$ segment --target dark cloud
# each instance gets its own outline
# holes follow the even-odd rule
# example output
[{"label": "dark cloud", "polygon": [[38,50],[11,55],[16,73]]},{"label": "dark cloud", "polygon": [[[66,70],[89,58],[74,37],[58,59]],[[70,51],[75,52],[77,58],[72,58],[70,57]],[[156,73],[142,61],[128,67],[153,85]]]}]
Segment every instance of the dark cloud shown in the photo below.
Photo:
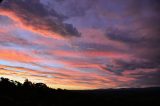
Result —
[{"label": "dark cloud", "polygon": [[121,67],[120,67],[113,65],[107,65],[105,66],[101,66],[101,68],[107,71],[108,71],[114,75],[116,75],[121,76],[123,71],[125,70]]},{"label": "dark cloud", "polygon": [[[139,87],[147,87],[156,86],[160,86],[159,73],[160,69],[160,65],[157,63],[148,62],[144,61],[128,61],[130,62],[122,60],[118,59],[120,60],[115,60],[115,63],[111,65],[107,65],[102,67],[104,70],[108,71],[114,75],[116,75],[118,77],[127,77],[135,79],[136,80],[134,80],[130,82],[125,84],[123,81],[121,82],[120,86]],[[125,74],[125,72],[129,73],[131,74]]]},{"label": "dark cloud", "polygon": [[140,42],[141,40],[139,37],[135,36],[135,32],[131,31],[126,31],[125,29],[125,31],[117,29],[118,28],[108,28],[106,32],[106,37],[112,40],[119,41],[120,42],[127,43],[131,44]]},{"label": "dark cloud", "polygon": [[150,12],[154,13],[159,12],[160,8],[159,6],[160,2],[159,0],[139,0],[141,1],[137,0],[130,0],[129,2],[128,0],[128,5],[126,9],[127,9],[128,13],[127,11],[128,15],[137,16],[139,17],[139,15],[142,15],[144,11]]},{"label": "dark cloud", "polygon": [[82,42],[78,43],[77,41],[77,44],[73,44],[78,47],[79,47],[80,50],[92,50],[103,51],[114,52],[118,52],[123,53],[126,51],[122,49],[124,48],[115,47],[114,45],[112,45],[101,44],[93,43],[89,43],[85,42],[81,43]]},{"label": "dark cloud", "polygon": [[134,75],[132,76],[136,78],[136,80],[132,82],[131,87],[155,87],[160,86],[160,82],[159,75],[160,77],[160,73],[157,69],[157,71],[144,74],[145,73],[139,73],[136,75]]},{"label": "dark cloud", "polygon": [[74,25],[68,24],[63,22],[65,18],[66,17],[59,14],[54,10],[53,9],[51,10],[47,9],[40,1],[41,0],[33,0],[35,1],[29,0],[16,0],[12,1],[8,0],[4,2],[0,9],[10,12],[13,12],[22,22],[25,26],[29,26],[33,28],[35,30],[39,30],[51,32],[60,34],[62,36],[80,36],[80,34],[77,30],[77,29],[72,26]]},{"label": "dark cloud", "polygon": [[127,62],[129,61],[119,60],[115,60],[116,65],[118,66],[123,70],[129,70],[144,69],[149,69],[160,68],[160,65],[157,63],[152,62],[148,61],[137,61],[135,60],[131,61]]},{"label": "dark cloud", "polygon": [[[159,52],[160,52],[159,44],[160,40],[160,28],[159,23],[160,25],[159,19],[160,21],[159,9],[160,11],[159,4],[160,4],[159,0],[140,0],[142,1],[136,0],[131,0],[128,5],[127,10],[124,11],[127,13],[129,13],[127,17],[129,16],[131,20],[126,24],[123,23],[123,28],[125,25],[125,29],[121,28],[111,27],[113,28],[107,28],[105,37],[106,36],[109,39],[115,41],[124,43],[125,45],[129,47],[129,49],[128,53],[133,55],[135,59],[135,60],[126,61],[126,59],[114,60],[116,64],[115,66],[120,68],[117,69],[124,70],[135,70],[140,68],[145,69],[149,69],[160,68],[160,59],[159,61],[160,56]],[[124,19],[130,19],[125,17],[127,16],[123,16]],[[137,58],[138,60],[138,61],[136,60]]]},{"label": "dark cloud", "polygon": [[4,0],[0,0],[0,4],[2,1]]},{"label": "dark cloud", "polygon": [[[149,61],[145,60],[145,61],[141,59],[139,60],[128,60],[130,61],[123,59],[116,59],[112,64],[112,65],[105,64],[107,65],[105,66],[101,66],[101,68],[114,74],[120,76],[118,75],[122,76],[123,72],[127,71],[125,70],[129,71],[133,71],[132,72],[136,71],[140,69],[145,70],[143,71],[150,69],[155,69],[159,70],[160,68],[160,64],[157,62],[152,61],[154,60],[150,61],[152,60]],[[136,73],[139,74],[141,73]],[[145,75],[144,72],[143,74]]]}]

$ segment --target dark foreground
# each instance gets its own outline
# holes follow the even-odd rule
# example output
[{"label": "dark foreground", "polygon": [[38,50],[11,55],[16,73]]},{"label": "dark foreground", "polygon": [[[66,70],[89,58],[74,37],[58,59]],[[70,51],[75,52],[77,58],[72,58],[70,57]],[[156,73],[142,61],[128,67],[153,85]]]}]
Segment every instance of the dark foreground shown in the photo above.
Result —
[{"label": "dark foreground", "polygon": [[143,105],[158,106],[158,105],[160,101],[160,88],[156,88],[126,89],[119,89],[115,90],[111,89],[107,90],[87,90],[83,91],[77,90],[78,91],[65,90],[57,89],[57,90],[49,88],[44,84],[42,83],[38,83],[34,84],[31,82],[27,80],[22,84],[21,83],[4,78],[0,78],[0,106],[110,106],[114,105],[133,106]]}]

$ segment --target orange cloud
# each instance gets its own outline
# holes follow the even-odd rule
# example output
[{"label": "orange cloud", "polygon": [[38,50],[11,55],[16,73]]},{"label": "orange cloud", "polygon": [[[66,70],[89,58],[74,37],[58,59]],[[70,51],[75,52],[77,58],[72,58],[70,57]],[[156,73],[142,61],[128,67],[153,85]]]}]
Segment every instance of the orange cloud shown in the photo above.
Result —
[{"label": "orange cloud", "polygon": [[122,58],[127,57],[125,58],[129,57],[129,54],[122,53],[124,54],[114,52],[106,51],[100,51],[92,50],[78,51],[69,51],[55,50],[56,51],[52,51],[53,55],[65,57],[88,57],[92,58],[96,57],[100,57],[115,58]]},{"label": "orange cloud", "polygon": [[[48,85],[55,88],[61,87],[69,89],[84,89],[95,88],[99,87],[99,88],[105,85],[108,85],[108,87],[115,86],[117,85],[112,81],[109,79],[99,75],[95,73],[87,73],[79,72],[71,70],[60,69],[54,68],[50,68],[44,67],[48,72],[46,71],[44,72],[21,67],[16,67],[10,66],[0,65],[0,72],[1,76],[4,76],[8,78],[15,79],[20,79],[21,83],[22,82],[27,78],[30,80],[34,81],[32,82],[37,82],[41,81],[46,83]],[[54,76],[48,79],[47,75]],[[101,83],[104,82],[109,82],[105,84],[103,84]],[[11,76],[15,76],[16,77],[11,77]],[[87,75],[90,74],[90,76]]]},{"label": "orange cloud", "polygon": [[[59,39],[63,39],[66,37],[78,37],[81,35],[77,30],[72,24],[68,24],[64,22],[63,22],[65,17],[62,15],[53,10],[51,11],[44,6],[40,1],[32,2],[29,3],[29,5],[26,1],[22,1],[18,0],[16,1],[12,1],[4,2],[0,8],[0,15],[7,16],[11,19],[16,22],[16,24],[20,27],[31,31],[42,35],[42,36],[54,38]],[[38,7],[38,12],[37,9],[37,8],[34,7]],[[29,10],[28,8],[29,6]]]},{"label": "orange cloud", "polygon": [[26,53],[22,51],[13,50],[9,49],[11,50],[7,49],[0,49],[0,59],[13,61],[24,62],[37,62],[41,60],[38,58],[32,57],[34,56],[29,55]]},{"label": "orange cloud", "polygon": [[[40,34],[41,36],[54,38],[57,39],[65,39],[63,37],[56,33],[52,32],[48,30],[44,30],[34,27],[34,25],[27,25],[23,24],[26,23],[23,21],[26,21],[17,16],[14,12],[0,9],[0,15],[6,16],[10,18],[14,21],[15,21],[17,26],[23,29],[31,31],[31,32]],[[45,26],[42,28],[47,29],[47,27]]]},{"label": "orange cloud", "polygon": [[[45,83],[51,87],[56,88],[63,87],[61,88],[72,89],[79,89],[102,88],[104,87],[109,88],[115,88],[120,86],[122,82],[129,83],[135,79],[133,78],[121,76],[119,76],[111,74],[108,76],[109,73],[104,74],[102,75],[97,73],[91,72],[93,73],[88,72],[84,72],[72,70],[68,70],[59,68],[44,67],[42,68],[46,71],[34,70],[27,68],[10,66],[0,65],[0,72],[1,76],[5,76],[5,77],[13,79],[20,79],[22,83],[27,77],[30,81],[31,80],[34,82],[38,82],[40,81]],[[17,78],[12,77],[10,76],[14,76]]]}]

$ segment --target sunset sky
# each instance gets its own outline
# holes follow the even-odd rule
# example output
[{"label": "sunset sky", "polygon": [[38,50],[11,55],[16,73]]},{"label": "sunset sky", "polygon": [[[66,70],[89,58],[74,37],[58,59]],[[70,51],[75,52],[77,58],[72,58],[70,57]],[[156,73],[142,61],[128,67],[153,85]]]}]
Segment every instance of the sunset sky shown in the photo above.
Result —
[{"label": "sunset sky", "polygon": [[49,86],[54,88],[77,89],[90,89],[132,87],[147,87],[160,86],[160,14],[159,16],[160,8],[160,0],[4,0],[0,6],[0,77],[4,77],[23,82],[26,78],[34,82],[40,82],[45,83]]}]

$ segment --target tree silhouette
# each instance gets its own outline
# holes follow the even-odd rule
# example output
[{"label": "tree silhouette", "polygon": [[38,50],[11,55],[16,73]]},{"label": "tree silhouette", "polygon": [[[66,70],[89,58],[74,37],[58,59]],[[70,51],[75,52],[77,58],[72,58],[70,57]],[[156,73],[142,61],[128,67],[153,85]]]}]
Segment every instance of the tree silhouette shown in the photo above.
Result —
[{"label": "tree silhouette", "polygon": [[36,83],[34,86],[37,88],[41,88],[46,89],[47,87],[47,85],[43,83]]},{"label": "tree silhouette", "polygon": [[33,88],[33,86],[34,86],[32,82],[27,79],[26,79],[23,84],[23,87],[28,88]]},{"label": "tree silhouette", "polygon": [[16,87],[15,82],[11,80],[10,80],[7,78],[1,78],[0,80],[1,84],[0,82],[0,87],[7,89],[11,88]]},{"label": "tree silhouette", "polygon": [[105,90],[90,90],[82,91],[78,90],[76,91],[68,90],[64,90],[59,88],[55,90],[55,89],[48,88],[46,84],[42,83],[33,83],[27,79],[22,83],[21,83],[17,81],[10,80],[7,78],[0,78],[0,105],[5,106],[88,106],[92,106],[92,105],[96,106],[119,105],[119,104],[124,105],[142,105],[156,103],[154,104],[159,103],[160,93],[160,88],[153,88],[133,89],[121,89],[113,90],[115,89]]}]

